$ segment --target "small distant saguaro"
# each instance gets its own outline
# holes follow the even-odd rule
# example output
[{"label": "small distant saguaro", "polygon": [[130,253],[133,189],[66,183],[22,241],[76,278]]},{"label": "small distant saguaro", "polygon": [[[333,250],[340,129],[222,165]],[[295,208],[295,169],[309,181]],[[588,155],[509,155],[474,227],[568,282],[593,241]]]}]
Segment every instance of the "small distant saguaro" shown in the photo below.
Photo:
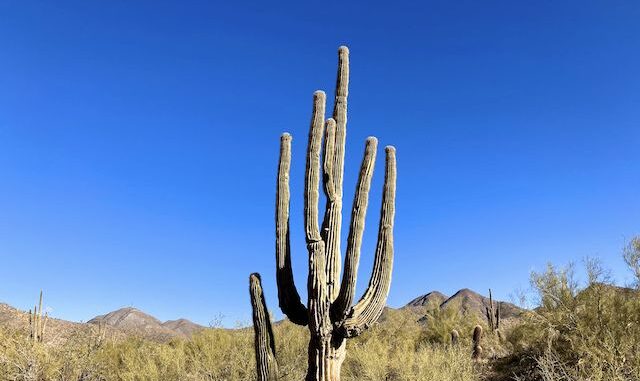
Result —
[{"label": "small distant saguaro", "polygon": [[34,308],[35,309],[29,311],[29,321],[30,329],[29,333],[30,339],[34,342],[43,342],[45,333],[46,325],[48,318],[48,313],[43,313],[43,293],[44,292],[40,291],[39,302]]},{"label": "small distant saguaro", "polygon": [[483,349],[481,345],[481,342],[483,331],[482,327],[479,324],[474,327],[472,340],[473,344],[473,348],[472,357],[475,360],[480,360],[480,359],[482,355]]},{"label": "small distant saguaro", "polygon": [[[377,148],[377,139],[371,136],[366,141],[354,199],[344,261],[342,266],[340,238],[342,221],[343,184],[349,79],[349,49],[343,46],[338,49],[339,62],[332,118],[325,119],[326,95],[321,90],[314,93],[307,152],[304,191],[304,213],[305,237],[309,258],[309,272],[307,284],[308,298],[306,305],[302,302],[295,284],[291,264],[290,233],[289,227],[291,144],[293,138],[286,132],[281,138],[277,183],[276,206],[276,276],[280,309],[293,323],[310,327],[307,381],[340,381],[340,370],[346,354],[346,339],[357,336],[377,321],[384,308],[390,287],[393,261],[393,230],[395,210],[396,176],[396,163],[395,148],[386,146],[386,161],[382,203],[373,270],[367,289],[361,299],[354,305],[356,282],[370,188]],[[320,177],[322,177],[326,203],[323,220],[320,225],[318,212]]]},{"label": "small distant saguaro", "polygon": [[494,309],[494,304],[492,296],[492,292],[489,288],[489,306],[485,306],[486,312],[487,322],[492,333],[499,333],[501,312],[501,302],[497,302],[497,308]]}]

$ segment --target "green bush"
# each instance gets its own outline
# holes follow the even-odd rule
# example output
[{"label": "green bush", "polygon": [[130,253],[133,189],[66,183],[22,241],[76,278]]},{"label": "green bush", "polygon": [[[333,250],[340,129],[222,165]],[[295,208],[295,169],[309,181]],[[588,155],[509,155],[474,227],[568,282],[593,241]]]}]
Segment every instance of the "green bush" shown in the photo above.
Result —
[{"label": "green bush", "polygon": [[[586,271],[589,279],[583,287],[578,287],[572,266],[562,269],[549,265],[545,273],[532,273],[532,284],[538,295],[540,307],[526,314],[524,322],[511,332],[509,339],[521,356],[533,354],[537,364],[538,376],[545,381],[557,381],[561,380],[618,381],[640,380],[640,295],[637,289],[620,287],[613,284],[606,270],[596,260],[586,260]],[[625,250],[624,257],[636,276],[640,276],[637,265],[640,257],[640,240],[635,238]]]}]

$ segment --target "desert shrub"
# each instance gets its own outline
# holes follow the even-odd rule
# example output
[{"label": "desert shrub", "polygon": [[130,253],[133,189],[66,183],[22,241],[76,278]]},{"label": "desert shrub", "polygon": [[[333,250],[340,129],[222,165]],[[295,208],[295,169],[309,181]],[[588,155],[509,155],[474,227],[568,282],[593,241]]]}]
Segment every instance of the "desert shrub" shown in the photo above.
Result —
[{"label": "desert shrub", "polygon": [[[0,328],[0,380],[19,381],[211,381],[255,381],[255,362],[253,344],[253,332],[250,328],[229,330],[225,329],[207,329],[197,333],[189,340],[182,339],[160,342],[138,337],[107,337],[100,340],[88,326],[72,334],[62,343],[52,344],[32,343],[24,332]],[[479,379],[478,372],[471,361],[468,348],[462,344],[458,349],[422,341],[421,336],[424,327],[416,322],[413,315],[392,310],[384,323],[376,325],[363,335],[348,343],[348,355],[343,367],[343,379],[349,381],[387,380],[392,381],[434,380],[443,381],[473,381]],[[304,380],[307,364],[308,330],[285,321],[274,324],[281,381]]]},{"label": "desert shrub", "polygon": [[274,325],[274,332],[276,340],[277,354],[279,363],[279,376],[282,381],[299,381],[305,378],[307,366],[307,353],[309,337],[309,332],[307,328],[296,325],[287,321]]},{"label": "desert shrub", "polygon": [[461,342],[470,346],[473,329],[478,324],[485,324],[486,322],[481,319],[476,315],[464,312],[458,303],[454,303],[446,308],[441,308],[436,304],[426,306],[424,310],[424,316],[422,319],[422,329],[420,333],[420,338],[422,343],[431,343],[444,345],[450,343],[450,339],[451,331],[455,329],[459,332]]},{"label": "desert shrub", "polygon": [[434,380],[443,381],[471,381],[479,379],[479,372],[472,362],[470,354],[470,348],[462,344],[456,348],[446,345],[425,341],[423,337],[425,326],[417,322],[413,315],[397,311],[388,311],[383,323],[376,325],[359,337],[347,343],[348,354],[343,367],[343,379],[350,381],[362,380],[367,381],[377,381],[381,380],[394,381]]},{"label": "desert shrub", "polygon": [[[540,307],[525,315],[524,323],[511,332],[509,339],[520,353],[528,353],[536,359],[539,377],[545,381],[574,380],[602,381],[607,380],[640,380],[640,294],[638,289],[620,287],[613,284],[608,274],[597,261],[589,259],[586,263],[587,282],[581,287],[577,284],[572,266],[561,269],[549,265],[545,272],[532,274],[532,284],[537,293]],[[625,250],[625,260],[632,265],[640,256],[640,246],[637,238]]]},{"label": "desert shrub", "polygon": [[253,333],[247,329],[234,331],[223,329],[211,329],[201,331],[193,336],[191,340],[187,341],[184,348],[188,364],[187,371],[194,379],[211,380],[251,380],[255,370],[253,350]]},{"label": "desert shrub", "polygon": [[15,331],[7,330],[3,330],[0,336],[0,373],[1,379],[21,381],[37,381],[52,376],[55,366],[49,357],[46,348],[40,343],[33,344],[23,335]]}]

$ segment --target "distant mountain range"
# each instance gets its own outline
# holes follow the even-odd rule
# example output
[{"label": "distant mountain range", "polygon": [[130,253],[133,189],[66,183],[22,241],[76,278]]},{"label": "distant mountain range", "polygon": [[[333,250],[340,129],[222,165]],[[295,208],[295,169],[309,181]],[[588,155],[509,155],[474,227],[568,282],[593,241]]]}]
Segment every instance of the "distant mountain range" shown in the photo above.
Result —
[{"label": "distant mountain range", "polygon": [[[186,338],[205,327],[184,319],[171,320],[163,322],[152,316],[138,309],[131,307],[125,307],[93,318],[86,323],[77,323],[53,318],[49,319],[47,326],[50,331],[49,337],[51,341],[62,340],[69,335],[79,330],[94,330],[98,328],[104,328],[112,335],[119,336],[136,335],[158,340],[166,340],[177,337]],[[415,314],[417,320],[423,314],[426,307],[458,308],[464,313],[475,314],[484,319],[485,309],[489,304],[488,298],[469,289],[461,289],[450,297],[438,291],[433,291],[415,298],[396,311],[405,311]],[[0,304],[0,325],[22,330],[28,329],[28,315],[27,311],[21,311],[6,304]],[[501,302],[501,315],[503,319],[517,318],[524,310],[508,302]],[[395,310],[387,307],[384,312]],[[386,318],[384,313],[381,322]]]},{"label": "distant mountain range", "polygon": [[[156,318],[144,312],[132,307],[125,307],[94,318],[85,323],[78,323],[50,317],[47,322],[47,338],[51,341],[63,340],[77,331],[104,329],[112,336],[122,337],[131,335],[135,335],[157,340],[166,340],[177,337],[186,338],[205,327],[184,319],[173,320],[162,322]],[[28,312],[19,310],[9,305],[0,303],[0,325],[17,330],[27,330],[29,323]]]},{"label": "distant mountain range", "polygon": [[[443,309],[454,307],[459,308],[462,313],[473,314],[482,317],[486,316],[486,307],[490,306],[489,298],[469,289],[465,288],[456,292],[453,296],[449,297],[442,293],[437,291],[433,291],[415,298],[402,308],[415,310],[430,306],[434,307],[437,306]],[[494,307],[500,302],[500,311],[502,319],[511,319],[519,317],[524,310],[509,302],[500,301],[493,299]]]},{"label": "distant mountain range", "polygon": [[127,332],[139,334],[146,336],[162,337],[181,336],[186,337],[190,336],[195,332],[205,327],[192,322],[186,319],[170,320],[163,323],[156,318],[144,312],[132,307],[125,307],[105,314],[97,316],[87,322],[89,324],[102,324],[117,328]]},{"label": "distant mountain range", "polygon": [[414,299],[405,305],[405,308],[418,307],[423,307],[431,305],[440,305],[449,298],[449,297],[442,293],[438,291],[432,291],[428,293],[420,296]]}]

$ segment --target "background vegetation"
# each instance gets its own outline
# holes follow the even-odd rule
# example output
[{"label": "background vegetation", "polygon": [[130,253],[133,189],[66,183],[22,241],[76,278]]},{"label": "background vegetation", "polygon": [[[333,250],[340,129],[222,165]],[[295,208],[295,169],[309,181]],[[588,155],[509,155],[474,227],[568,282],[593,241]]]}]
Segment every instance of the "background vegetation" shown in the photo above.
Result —
[{"label": "background vegetation", "polygon": [[[586,260],[587,281],[580,285],[576,280],[572,266],[561,268],[550,265],[545,272],[532,274],[531,281],[539,307],[525,313],[517,323],[507,324],[501,329],[501,337],[486,332],[483,341],[483,359],[478,362],[471,361],[471,333],[475,324],[485,324],[478,316],[467,316],[456,308],[442,310],[432,305],[422,311],[388,310],[382,321],[360,337],[348,343],[348,355],[343,368],[343,379],[370,381],[430,380],[447,381],[504,380],[575,381],[640,381],[640,299],[637,288],[640,278],[640,239],[636,238],[624,249],[624,259],[636,278],[634,287],[620,287],[613,284],[607,271],[595,260]],[[33,381],[128,381],[227,380],[242,381],[255,379],[252,329],[211,328],[196,334],[189,340],[181,339],[159,342],[137,337],[104,337],[97,328],[88,325],[63,342],[41,343],[30,340],[26,331],[0,327],[0,380]],[[285,322],[275,324],[281,379],[286,381],[303,380],[306,368],[306,348],[308,337],[307,329]],[[454,328],[460,332],[460,344],[454,347],[450,342],[450,332]],[[424,324],[416,322],[420,316],[426,316]]]}]

